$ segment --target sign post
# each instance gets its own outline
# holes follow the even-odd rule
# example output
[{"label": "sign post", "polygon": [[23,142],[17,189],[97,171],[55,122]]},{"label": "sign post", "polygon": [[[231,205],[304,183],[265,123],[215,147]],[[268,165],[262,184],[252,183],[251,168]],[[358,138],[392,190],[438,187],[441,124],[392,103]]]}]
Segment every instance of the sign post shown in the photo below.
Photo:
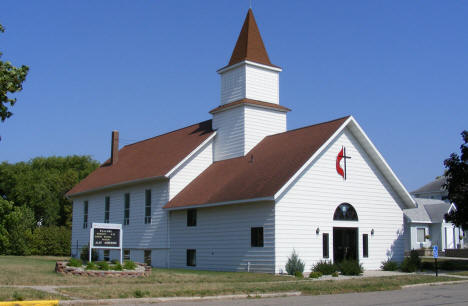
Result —
[{"label": "sign post", "polygon": [[92,248],[103,249],[120,249],[120,263],[121,265],[123,260],[122,247],[122,238],[123,234],[122,229],[122,225],[120,224],[96,223],[92,223],[92,226],[90,230],[90,239],[89,256],[89,260],[91,263],[92,255]]},{"label": "sign post", "polygon": [[433,247],[433,257],[435,261],[435,266],[436,278],[438,275],[438,265],[437,261],[438,257],[438,247],[439,246],[435,245]]}]

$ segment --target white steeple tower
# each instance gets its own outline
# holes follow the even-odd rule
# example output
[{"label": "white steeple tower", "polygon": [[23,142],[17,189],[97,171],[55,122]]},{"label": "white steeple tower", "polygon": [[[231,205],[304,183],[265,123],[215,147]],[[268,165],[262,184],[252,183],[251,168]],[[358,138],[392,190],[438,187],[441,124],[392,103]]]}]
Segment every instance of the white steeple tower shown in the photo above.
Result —
[{"label": "white steeple tower", "polygon": [[251,9],[249,9],[228,66],[217,70],[221,77],[221,101],[220,106],[210,111],[213,116],[213,127],[217,132],[214,148],[214,157],[215,161],[243,156],[266,136],[286,131],[286,114],[290,109],[279,105],[279,73],[283,70],[271,63],[263,43],[261,36]]}]

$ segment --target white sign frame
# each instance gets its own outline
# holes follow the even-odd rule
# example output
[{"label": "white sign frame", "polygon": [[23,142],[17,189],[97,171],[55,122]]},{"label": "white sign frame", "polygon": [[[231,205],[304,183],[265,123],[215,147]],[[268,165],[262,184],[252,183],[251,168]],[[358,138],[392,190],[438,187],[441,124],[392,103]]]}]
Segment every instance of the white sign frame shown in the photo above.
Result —
[{"label": "white sign frame", "polygon": [[[90,231],[89,262],[91,262],[92,258],[92,249],[119,249],[120,251],[120,264],[122,264],[123,260],[123,249],[122,245],[123,239],[123,231],[122,224],[99,223],[94,223],[93,221]],[[96,228],[99,229],[118,229],[120,234],[119,237],[119,247],[101,246],[93,246],[94,244],[94,233]]]}]

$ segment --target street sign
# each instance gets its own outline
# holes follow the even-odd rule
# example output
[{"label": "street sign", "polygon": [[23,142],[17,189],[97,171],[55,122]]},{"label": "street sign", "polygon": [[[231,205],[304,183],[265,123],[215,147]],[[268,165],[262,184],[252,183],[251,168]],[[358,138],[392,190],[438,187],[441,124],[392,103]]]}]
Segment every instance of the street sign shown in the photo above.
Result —
[{"label": "street sign", "polygon": [[434,246],[433,247],[433,258],[438,258],[438,246],[436,245]]}]

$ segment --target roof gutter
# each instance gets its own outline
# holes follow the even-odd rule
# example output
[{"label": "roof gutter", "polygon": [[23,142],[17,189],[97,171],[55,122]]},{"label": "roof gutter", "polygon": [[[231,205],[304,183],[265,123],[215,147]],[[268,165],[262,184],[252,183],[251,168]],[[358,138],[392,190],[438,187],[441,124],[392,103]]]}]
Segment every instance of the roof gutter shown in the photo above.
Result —
[{"label": "roof gutter", "polygon": [[163,208],[169,211],[182,210],[196,208],[201,208],[212,207],[230,205],[246,203],[254,202],[258,202],[273,201],[275,200],[273,196],[269,196],[271,197],[264,197],[248,199],[229,201],[218,202],[205,204],[194,205],[190,205],[179,207],[173,207]]},{"label": "roof gutter", "polygon": [[155,177],[151,177],[129,181],[122,182],[110,185],[108,185],[88,190],[81,192],[71,194],[65,196],[69,199],[84,195],[101,191],[120,187],[124,186],[131,185],[139,184],[153,181],[162,180],[166,180],[169,178],[165,176],[157,176]]}]

